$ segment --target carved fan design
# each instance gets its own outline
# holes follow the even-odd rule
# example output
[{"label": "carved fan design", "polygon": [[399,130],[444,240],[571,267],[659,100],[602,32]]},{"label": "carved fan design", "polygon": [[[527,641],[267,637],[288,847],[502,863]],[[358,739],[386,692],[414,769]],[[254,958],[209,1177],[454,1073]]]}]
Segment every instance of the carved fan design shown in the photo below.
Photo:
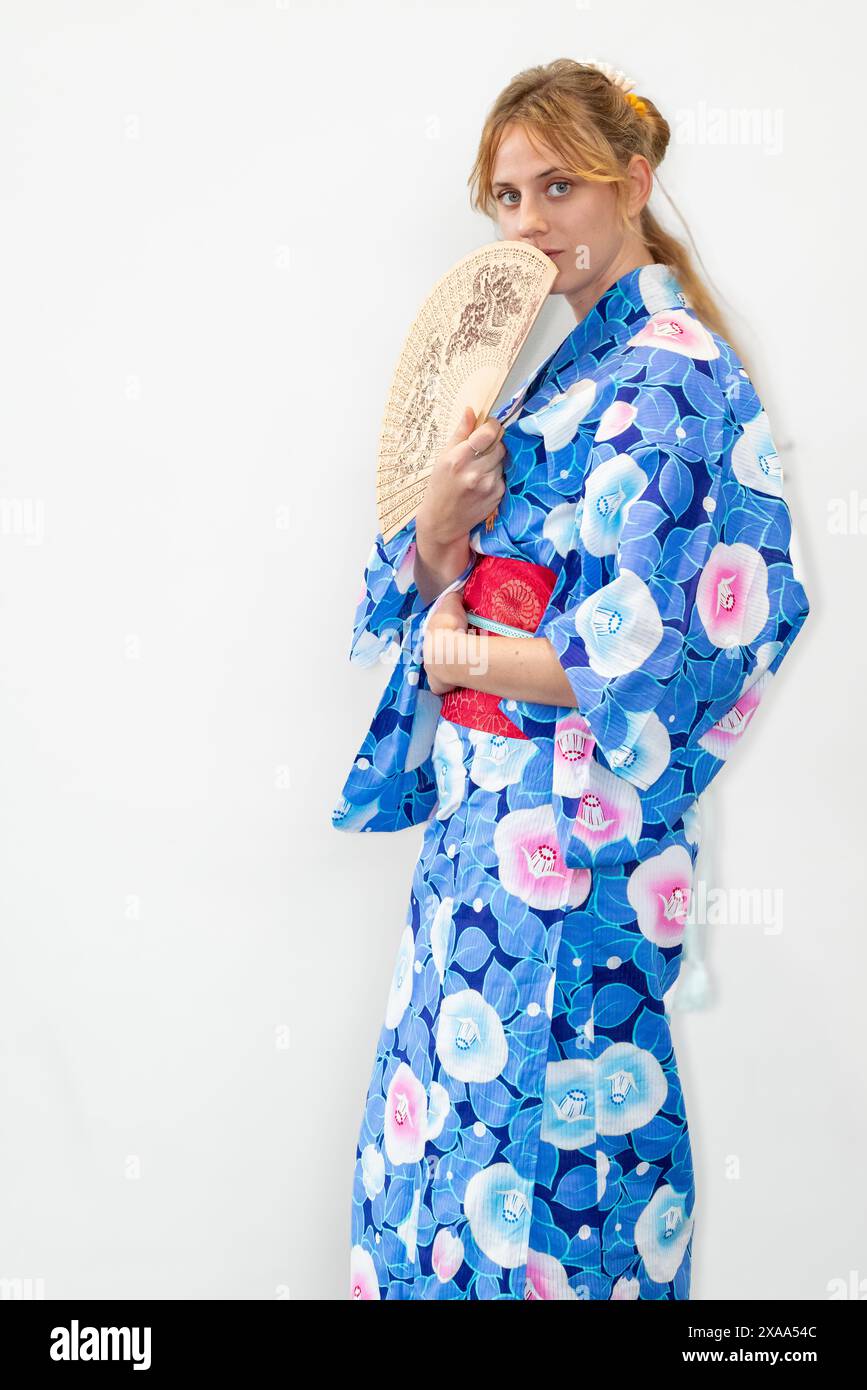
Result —
[{"label": "carved fan design", "polygon": [[382,537],[388,541],[415,513],[422,499],[436,457],[457,426],[465,406],[471,405],[479,424],[489,413],[549,292],[558,269],[553,261],[532,246],[509,240],[486,244],[458,262],[433,288],[408,332],[392,381],[381,430],[377,471],[377,510]]}]

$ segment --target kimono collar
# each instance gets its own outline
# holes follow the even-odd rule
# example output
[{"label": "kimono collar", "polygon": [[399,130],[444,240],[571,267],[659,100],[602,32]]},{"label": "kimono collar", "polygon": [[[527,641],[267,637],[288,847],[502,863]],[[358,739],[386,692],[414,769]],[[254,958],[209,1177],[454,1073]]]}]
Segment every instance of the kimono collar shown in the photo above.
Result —
[{"label": "kimono collar", "polygon": [[597,362],[611,348],[633,336],[652,315],[670,309],[688,307],[689,302],[671,267],[666,264],[654,262],[627,272],[611,285],[565,339],[539,364],[508,401],[493,414],[493,418],[511,420],[518,409],[529,412],[545,403],[558,388],[558,373],[573,368],[573,364],[592,353]]},{"label": "kimono collar", "polygon": [[688,300],[671,266],[655,262],[629,270],[608,288],[563,342],[551,365],[555,368],[570,359],[579,358],[591,351],[595,354],[632,336],[640,323],[656,313],[670,309],[688,307]]}]

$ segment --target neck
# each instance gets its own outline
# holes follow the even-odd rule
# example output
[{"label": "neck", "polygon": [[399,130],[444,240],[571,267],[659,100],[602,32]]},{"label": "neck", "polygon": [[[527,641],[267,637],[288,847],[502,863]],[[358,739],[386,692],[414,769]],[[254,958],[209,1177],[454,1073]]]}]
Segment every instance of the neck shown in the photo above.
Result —
[{"label": "neck", "polygon": [[615,258],[591,280],[565,295],[576,317],[576,322],[580,323],[607,290],[618,280],[632,270],[653,263],[654,259],[647,247],[643,243],[637,242],[623,247]]}]

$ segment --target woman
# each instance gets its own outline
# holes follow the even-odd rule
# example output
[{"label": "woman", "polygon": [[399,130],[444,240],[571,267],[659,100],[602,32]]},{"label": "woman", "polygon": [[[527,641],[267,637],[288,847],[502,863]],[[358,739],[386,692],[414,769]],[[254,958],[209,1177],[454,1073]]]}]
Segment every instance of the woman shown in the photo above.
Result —
[{"label": "woman", "polygon": [[[670,129],[654,105],[611,68],[562,60],[518,75],[492,107],[474,168],[475,206],[495,207],[501,235],[534,244],[557,262],[553,292],[567,296],[578,325],[495,418],[473,429],[470,415],[438,459],[416,518],[387,543],[376,537],[356,617],[351,659],[369,663],[400,639],[400,655],[332,819],[343,830],[391,829],[427,821],[359,1135],[352,1206],[351,1297],[410,1299],[688,1299],[695,1214],[692,1150],[666,1007],[678,978],[698,843],[698,797],[738,744],[810,609],[789,554],[791,528],[778,457],[760,400],[684,247],[661,229],[646,205]],[[520,412],[503,431],[499,422],[519,400]]]}]

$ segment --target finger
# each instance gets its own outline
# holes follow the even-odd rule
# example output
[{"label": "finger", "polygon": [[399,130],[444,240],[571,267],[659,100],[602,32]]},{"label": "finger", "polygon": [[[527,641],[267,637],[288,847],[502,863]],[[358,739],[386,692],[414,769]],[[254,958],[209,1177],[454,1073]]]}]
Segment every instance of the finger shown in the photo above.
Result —
[{"label": "finger", "polygon": [[466,441],[468,437],[475,427],[476,421],[476,413],[468,404],[464,409],[456,427],[449,439],[446,447]]},{"label": "finger", "polygon": [[488,486],[483,494],[485,502],[489,507],[500,500],[506,490],[505,483],[502,473],[498,476],[492,476]]},{"label": "finger", "polygon": [[502,471],[506,450],[504,445],[499,441],[488,450],[479,456],[480,476],[496,473]]},{"label": "finger", "polygon": [[505,447],[498,441],[488,450],[479,455],[469,454],[465,460],[475,475],[477,479],[483,479],[488,475],[502,469],[505,455]]},{"label": "finger", "polygon": [[469,434],[468,441],[474,451],[479,455],[487,452],[494,444],[498,442],[503,432],[503,427],[498,421],[487,420]]}]

